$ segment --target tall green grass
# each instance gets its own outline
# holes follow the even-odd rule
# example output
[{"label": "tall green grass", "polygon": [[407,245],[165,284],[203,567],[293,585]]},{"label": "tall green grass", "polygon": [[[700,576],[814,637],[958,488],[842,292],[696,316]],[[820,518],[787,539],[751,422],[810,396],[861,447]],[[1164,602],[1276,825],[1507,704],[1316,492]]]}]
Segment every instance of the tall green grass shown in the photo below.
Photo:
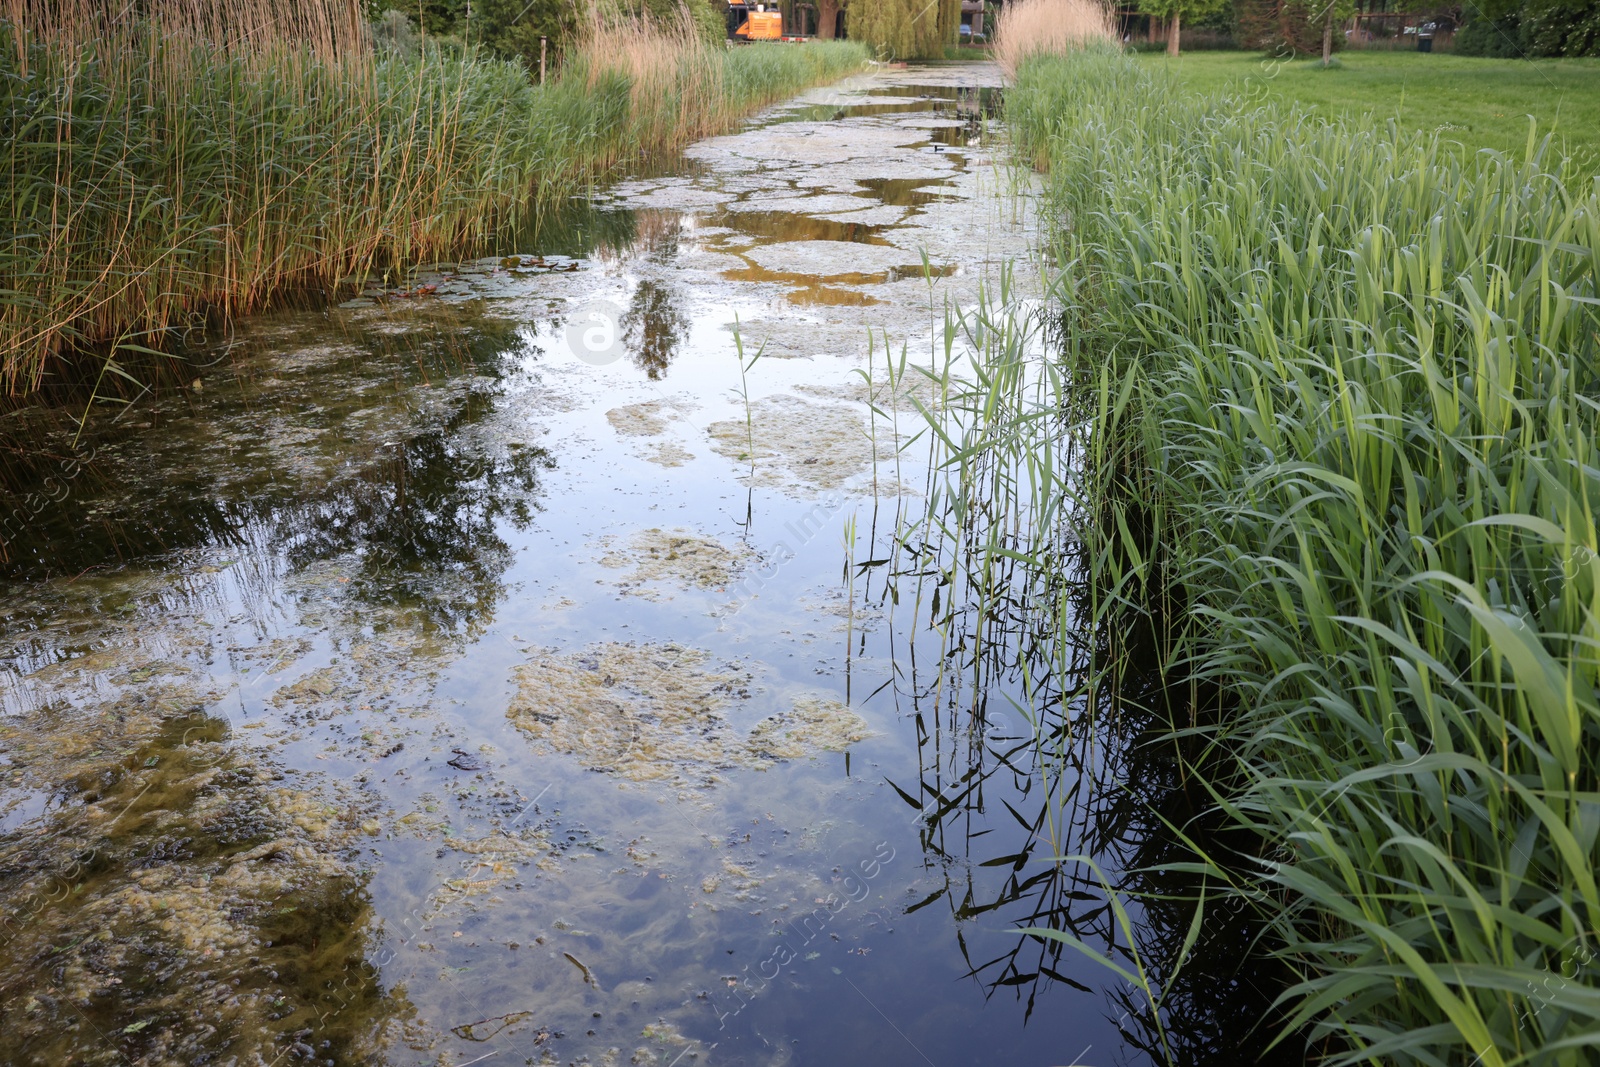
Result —
[{"label": "tall green grass", "polygon": [[774,99],[861,68],[866,51],[850,44],[714,50],[690,31],[635,22],[609,25],[577,49],[562,78],[541,89],[514,63],[426,48],[420,57],[322,48],[298,39],[215,40],[199,34],[165,32],[157,21],[116,22],[93,33],[50,32],[50,22],[0,21],[0,197],[7,220],[0,242],[0,392],[29,393],[86,347],[111,342],[125,352],[156,348],[160,332],[215,312],[246,313],[289,285],[331,289],[379,261],[408,261],[479,244],[512,216],[547,207],[622,163],[663,152],[727,125]]},{"label": "tall green grass", "polygon": [[[1016,345],[993,352],[993,325],[967,325],[983,358],[946,449],[951,472],[983,463],[986,483],[969,488],[953,475],[971,542],[1045,572],[1082,559],[1099,591],[1087,607],[1058,593],[1034,605],[1064,647],[1138,617],[1161,621],[1164,668],[1192,694],[1169,725],[1218,812],[1255,842],[1223,855],[1197,850],[1186,871],[1204,886],[1179,962],[1217,907],[1260,908],[1268,946],[1297,976],[1284,998],[1284,1031],[1338,1063],[1573,1065],[1600,1058],[1600,530],[1600,182],[1568,169],[1531,135],[1524,153],[1463,159],[1433,138],[1196,93],[1114,54],[1029,58],[1007,100],[1018,149],[1047,170],[1059,241],[1052,360],[1028,365]],[[1137,969],[1156,1012],[1164,980]]]}]

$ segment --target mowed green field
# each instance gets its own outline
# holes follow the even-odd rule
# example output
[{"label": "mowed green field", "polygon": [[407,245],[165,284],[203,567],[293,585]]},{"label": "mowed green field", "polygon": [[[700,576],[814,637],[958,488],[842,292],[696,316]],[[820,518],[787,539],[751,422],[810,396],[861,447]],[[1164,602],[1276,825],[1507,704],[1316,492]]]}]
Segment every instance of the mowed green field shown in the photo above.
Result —
[{"label": "mowed green field", "polygon": [[1520,152],[1527,143],[1530,114],[1537,121],[1540,135],[1551,131],[1592,169],[1600,165],[1600,59],[1542,60],[1502,60],[1419,53],[1350,51],[1338,53],[1339,66],[1323,71],[1318,58],[1276,62],[1253,52],[1191,52],[1172,62],[1163,54],[1144,54],[1144,62],[1174,69],[1186,83],[1201,89],[1235,89],[1245,86],[1306,105],[1328,115],[1369,113],[1380,122],[1393,118],[1412,128],[1439,129],[1444,136],[1472,149],[1487,148]]}]

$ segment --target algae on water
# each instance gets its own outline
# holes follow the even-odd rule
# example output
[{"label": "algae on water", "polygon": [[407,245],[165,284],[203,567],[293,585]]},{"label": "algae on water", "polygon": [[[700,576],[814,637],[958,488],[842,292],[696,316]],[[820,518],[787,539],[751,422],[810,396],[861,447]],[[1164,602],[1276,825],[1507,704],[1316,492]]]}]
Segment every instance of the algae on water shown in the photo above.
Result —
[{"label": "algae on water", "polygon": [[[657,400],[613,408],[606,412],[607,419],[620,437],[650,438],[658,437],[666,433],[671,422],[681,419],[694,408],[692,404],[677,400]],[[694,459],[694,455],[673,440],[651,441],[642,456],[648,461],[664,468],[679,467]]]},{"label": "algae on water", "polygon": [[64,782],[74,801],[45,815],[47,831],[9,838],[0,847],[0,905],[7,919],[0,963],[0,1021],[7,1050],[26,1050],[33,1062],[155,1066],[203,1061],[221,1047],[239,1064],[301,1061],[316,1051],[302,1039],[314,1023],[323,1055],[349,1062],[371,1058],[412,1012],[403,995],[386,993],[374,970],[361,968],[372,926],[364,875],[347,857],[356,809],[329,792],[307,789],[228,743],[226,725],[202,710],[211,697],[159,678],[100,706],[43,711],[35,729],[10,731],[3,738],[11,759],[30,779]]},{"label": "algae on water", "polygon": [[693,406],[685,402],[673,400],[654,400],[610,409],[606,413],[607,419],[620,436],[656,436],[665,432],[670,422],[683,417]]},{"label": "algae on water", "polygon": [[839,751],[870,735],[866,723],[848,706],[809,694],[746,731],[734,726],[733,717],[753,696],[752,672],[736,663],[710,667],[708,652],[676,645],[608,642],[575,653],[537,648],[514,675],[518,688],[507,713],[514,725],[558,753],[575,757],[585,766],[636,781],[714,783],[725,769],[764,767],[774,760],[797,759],[822,751]]},{"label": "algae on water", "polygon": [[[830,490],[871,471],[874,457],[866,410],[841,404],[814,403],[792,395],[776,395],[751,403],[749,423],[741,419],[716,422],[706,429],[718,454],[755,469],[744,479],[758,485]],[[893,445],[885,440],[878,453],[880,461],[893,457]]]},{"label": "algae on water", "polygon": [[779,759],[798,759],[818,750],[841,751],[871,735],[865,721],[848,706],[830,698],[812,695],[797,700],[792,711],[774,715],[761,721],[750,734],[748,743],[752,751]]},{"label": "algae on water", "polygon": [[551,650],[535,651],[532,660],[514,671],[518,688],[508,712],[514,724],[555,751],[577,757],[587,766],[639,781],[679,777],[690,771],[702,778],[714,777],[715,768],[725,763],[733,745],[723,712],[732,698],[748,694],[751,677],[739,668],[705,669],[708,653],[672,645],[641,645],[612,642],[568,655]]},{"label": "algae on water", "polygon": [[622,544],[613,546],[599,561],[604,565],[614,569],[632,568],[618,585],[624,592],[650,599],[660,598],[655,586],[667,582],[705,591],[722,590],[733,582],[742,568],[754,556],[749,548],[741,544],[730,547],[715,539],[681,528],[667,529],[653,528],[639,531]]},{"label": "algae on water", "polygon": [[696,458],[693,454],[674,442],[654,443],[646,453],[644,459],[663,468],[675,468],[683,466]]}]

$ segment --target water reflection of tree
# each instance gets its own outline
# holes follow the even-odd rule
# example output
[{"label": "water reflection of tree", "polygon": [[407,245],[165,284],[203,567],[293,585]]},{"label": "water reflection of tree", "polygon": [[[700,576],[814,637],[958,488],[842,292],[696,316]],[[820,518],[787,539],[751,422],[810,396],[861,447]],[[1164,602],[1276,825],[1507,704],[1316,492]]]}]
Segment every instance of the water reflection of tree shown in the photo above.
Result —
[{"label": "water reflection of tree", "polygon": [[680,249],[685,218],[680,212],[660,209],[616,210],[597,213],[587,232],[592,243],[578,254],[592,257],[609,267],[620,267],[638,259],[650,259],[660,263],[668,263]]},{"label": "water reflection of tree", "polygon": [[[1276,964],[1249,950],[1258,927],[1248,909],[1228,906],[1203,912],[1186,960],[1179,966],[1195,917],[1196,881],[1173,866],[1195,860],[1171,829],[1178,826],[1216,848],[1248,850],[1250,842],[1221,841],[1200,813],[1209,807],[1177,751],[1160,725],[1174,706],[1145,630],[1108,625],[1065,646],[1037,605],[1070,603],[1079,618],[1088,618],[1087,589],[1075,585],[1076,563],[1066,554],[1037,569],[989,557],[982,575],[966,575],[976,596],[961,595],[962,576],[943,575],[931,601],[933,621],[944,634],[944,660],[928,679],[912,668],[897,687],[913,708],[919,732],[920,781],[892,783],[906,801],[925,811],[922,842],[928,867],[942,871],[945,883],[911,910],[945,903],[956,919],[1001,918],[1015,927],[1061,930],[1132,970],[1131,934],[1157,990],[1172,982],[1155,1017],[1144,992],[1105,973],[1109,1013],[1129,1046],[1158,1062],[1192,1065],[1300,1062],[1304,1052],[1295,1040],[1269,1053],[1274,1030],[1269,1006],[1288,980]],[[1027,1017],[1059,986],[1093,992],[1071,974],[1082,957],[1059,941],[1020,936],[997,956],[977,957],[957,926],[957,935],[972,978],[984,985],[986,998],[1009,992],[1025,1003]],[[1132,931],[1117,922],[1099,875],[1088,864],[1052,862],[1053,856],[1092,855],[1130,908]],[[938,573],[938,550],[924,547],[922,556],[892,583],[901,602],[916,598],[916,578]],[[1101,666],[1114,660],[1123,665],[1111,687]]]},{"label": "water reflection of tree", "polygon": [[[207,391],[206,423],[182,423],[182,435],[164,435],[155,430],[105,451],[115,464],[108,476],[93,470],[39,518],[20,557],[7,568],[15,578],[34,578],[187,549],[217,549],[250,557],[244,595],[272,597],[282,569],[353,556],[349,593],[374,604],[414,607],[440,627],[456,631],[488,616],[501,593],[500,577],[511,560],[501,524],[526,525],[540,491],[539,474],[555,462],[544,450],[498,442],[486,428],[502,388],[494,381],[503,358],[522,344],[513,325],[479,320],[467,334],[419,330],[416,336],[369,335],[348,339],[361,345],[360,357],[284,369],[271,360],[241,362],[240,377],[260,372],[281,380],[267,406],[251,403],[246,387],[238,400],[220,398],[231,383],[220,382]],[[351,442],[341,420],[352,415],[395,427],[375,452]],[[286,427],[310,437],[300,450],[251,451],[252,440]],[[243,442],[241,446],[195,448],[195,439]],[[332,476],[314,477],[301,472],[332,469]],[[298,470],[278,465],[287,459],[305,464]]]},{"label": "water reflection of tree", "polygon": [[[761,239],[762,243],[784,243],[815,240],[882,245],[886,246],[890,243],[884,235],[892,226],[826,219],[805,213],[811,209],[805,196],[787,201],[789,210],[739,211],[732,222],[742,234]],[[876,199],[863,197],[860,202],[863,208],[873,207]],[[910,180],[917,184],[936,185],[931,181]]]},{"label": "water reflection of tree", "polygon": [[280,528],[290,564],[297,568],[354,554],[360,564],[352,579],[352,592],[373,605],[417,608],[446,631],[467,629],[489,617],[503,590],[501,578],[513,554],[497,528],[503,519],[519,529],[529,523],[540,488],[540,474],[555,464],[547,450],[525,446],[483,447],[462,432],[492,408],[493,398],[474,392],[441,428],[394,444],[346,483],[338,494],[283,513]]},{"label": "water reflection of tree", "polygon": [[605,261],[609,250],[631,247],[638,232],[638,212],[610,209],[586,198],[567,202],[562,210],[529,215],[522,226],[502,238],[495,248],[511,248],[532,254],[569,256],[576,258],[592,256]]},{"label": "water reflection of tree", "polygon": [[635,363],[653,380],[660,380],[665,374],[691,324],[687,316],[676,306],[670,286],[646,279],[638,285],[622,322],[623,340]]},{"label": "water reflection of tree", "polygon": [[635,232],[629,247],[630,254],[647,256],[661,263],[669,262],[677,253],[681,244],[684,216],[678,211],[647,209],[635,212]]}]

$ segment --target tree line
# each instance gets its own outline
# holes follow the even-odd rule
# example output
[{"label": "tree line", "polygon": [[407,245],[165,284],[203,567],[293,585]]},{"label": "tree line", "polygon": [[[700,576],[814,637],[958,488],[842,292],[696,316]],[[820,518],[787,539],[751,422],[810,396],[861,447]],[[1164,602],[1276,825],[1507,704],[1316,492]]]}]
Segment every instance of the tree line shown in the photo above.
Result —
[{"label": "tree line", "polygon": [[1130,41],[1137,36],[1137,19],[1145,16],[1149,41],[1165,41],[1170,54],[1178,53],[1182,31],[1194,29],[1209,31],[1211,39],[1241,48],[1281,55],[1322,53],[1325,59],[1345,45],[1344,27],[1355,14],[1391,12],[1410,15],[1456,32],[1453,48],[1456,54],[1505,58],[1575,57],[1600,56],[1600,0],[1477,0],[1468,4],[1435,0],[1214,0],[1139,0],[1137,6],[1124,10],[1123,19]]},{"label": "tree line", "polygon": [[[366,0],[369,18],[378,23],[404,16],[416,32],[439,38],[449,38],[482,47],[502,57],[521,60],[530,70],[537,70],[542,54],[547,63],[559,63],[583,17],[585,0]],[[786,24],[824,39],[845,36],[864,43],[882,58],[906,59],[940,58],[958,42],[961,13],[959,0],[766,0],[784,12]],[[688,0],[687,9],[695,25],[709,40],[720,41],[726,35],[727,0]],[[663,20],[680,19],[684,0],[605,0],[626,13],[647,15]]]}]

